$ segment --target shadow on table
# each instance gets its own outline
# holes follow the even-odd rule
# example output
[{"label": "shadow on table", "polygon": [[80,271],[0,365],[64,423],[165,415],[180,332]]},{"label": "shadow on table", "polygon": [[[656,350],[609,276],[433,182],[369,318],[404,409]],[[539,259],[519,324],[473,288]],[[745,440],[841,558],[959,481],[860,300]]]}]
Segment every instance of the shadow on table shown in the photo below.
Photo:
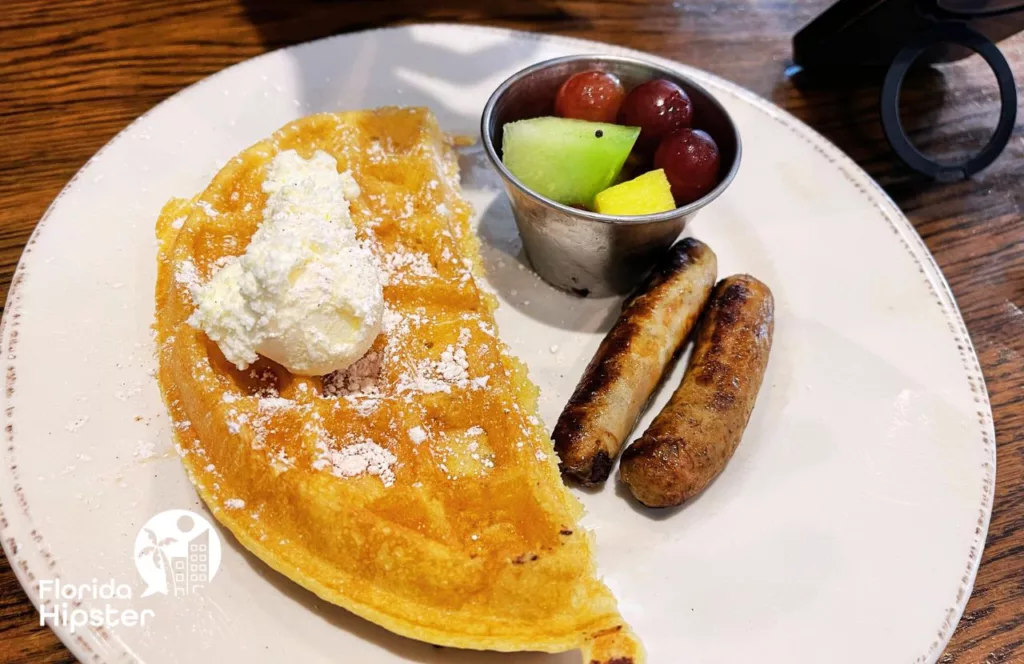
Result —
[{"label": "shadow on table", "polygon": [[477,0],[433,0],[427,3],[420,0],[371,1],[345,0],[295,0],[284,3],[274,0],[241,0],[247,17],[260,32],[264,43],[269,48],[276,48],[341,33],[372,29],[395,24],[424,22],[493,23],[526,29],[541,23],[549,27],[572,23],[577,30],[589,26],[565,10],[562,3],[555,0],[502,0],[481,3]]},{"label": "shadow on table", "polygon": [[[881,70],[868,70],[832,74],[827,76],[814,76],[805,71],[796,71],[780,80],[773,90],[772,99],[834,143],[884,186],[896,182],[926,182],[898,159],[884,136],[880,113],[880,94],[885,72]],[[921,146],[939,120],[948,92],[945,78],[941,72],[931,67],[921,66],[911,70],[905,79],[901,97],[901,119],[910,139]]]}]

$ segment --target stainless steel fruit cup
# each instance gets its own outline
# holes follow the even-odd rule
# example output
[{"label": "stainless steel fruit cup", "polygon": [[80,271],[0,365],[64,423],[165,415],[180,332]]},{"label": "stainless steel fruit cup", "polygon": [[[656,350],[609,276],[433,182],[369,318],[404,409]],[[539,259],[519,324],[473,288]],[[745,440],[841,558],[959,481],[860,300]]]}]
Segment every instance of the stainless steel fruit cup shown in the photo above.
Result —
[{"label": "stainless steel fruit cup", "polygon": [[[700,85],[673,70],[636,59],[616,56],[583,55],[562,57],[536,64],[515,74],[498,87],[487,102],[482,115],[481,128],[484,149],[504,182],[528,258],[539,275],[554,286],[584,296],[601,296],[627,293],[646,275],[659,256],[678,238],[688,221],[726,189],[737,174],[741,153],[740,139],[731,118],[718,101]],[[668,212],[638,216],[615,216],[598,214],[557,203],[528,189],[505,168],[500,157],[504,124],[527,118],[553,115],[554,98],[563,81],[575,73],[596,69],[616,74],[628,91],[644,81],[660,78],[672,80],[689,94],[694,108],[694,127],[707,131],[717,142],[721,160],[721,181],[712,191],[697,201]]]}]

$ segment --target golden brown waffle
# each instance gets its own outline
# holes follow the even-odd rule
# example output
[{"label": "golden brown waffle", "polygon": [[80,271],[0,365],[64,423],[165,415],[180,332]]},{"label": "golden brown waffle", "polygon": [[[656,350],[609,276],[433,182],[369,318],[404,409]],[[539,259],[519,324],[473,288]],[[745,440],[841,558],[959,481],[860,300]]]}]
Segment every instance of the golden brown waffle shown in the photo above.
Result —
[{"label": "golden brown waffle", "polygon": [[[469,229],[470,209],[460,196],[456,158],[430,112],[422,108],[313,115],[290,124],[229,162],[196,199],[169,201],[156,225],[160,243],[156,304],[160,386],[172,417],[186,470],[215,517],[263,561],[323,598],[402,635],[442,645],[476,649],[560,651],[582,648],[587,662],[640,662],[640,648],[619,614],[609,589],[595,577],[591,537],[577,525],[582,508],[561,483],[551,443],[535,414],[536,389],[496,335],[492,312],[497,302],[478,287],[479,243]],[[372,249],[385,276],[386,327],[367,356],[343,375],[301,378],[264,359],[242,372],[226,361],[216,345],[185,322],[194,309],[189,288],[208,279],[221,258],[242,253],[262,218],[264,169],[277,152],[292,148],[308,159],[317,148],[336,157],[340,170],[351,169],[363,193],[351,208],[360,236]],[[394,463],[371,474],[345,477],[342,448],[370,440],[394,455]]]}]

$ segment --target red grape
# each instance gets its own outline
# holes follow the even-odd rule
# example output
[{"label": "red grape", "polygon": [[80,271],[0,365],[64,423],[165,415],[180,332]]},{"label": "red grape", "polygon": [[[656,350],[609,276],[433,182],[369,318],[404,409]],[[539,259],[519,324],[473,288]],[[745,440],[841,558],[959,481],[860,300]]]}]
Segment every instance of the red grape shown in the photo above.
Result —
[{"label": "red grape", "polygon": [[678,205],[682,206],[697,200],[713,189],[718,182],[720,166],[720,156],[718,148],[712,137],[702,130],[682,129],[665,137],[655,152],[654,161],[655,168],[663,168],[671,186],[673,195]]},{"label": "red grape", "polygon": [[625,96],[625,89],[615,76],[606,72],[594,70],[575,74],[567,79],[560,88],[555,99],[555,114],[560,117],[599,122],[614,123]]},{"label": "red grape", "polygon": [[693,111],[692,103],[686,92],[678,85],[665,79],[656,79],[641,84],[632,90],[625,98],[618,116],[619,124],[641,128],[641,133],[636,144],[640,150],[653,150],[662,138],[676,130],[689,127],[692,121]]}]

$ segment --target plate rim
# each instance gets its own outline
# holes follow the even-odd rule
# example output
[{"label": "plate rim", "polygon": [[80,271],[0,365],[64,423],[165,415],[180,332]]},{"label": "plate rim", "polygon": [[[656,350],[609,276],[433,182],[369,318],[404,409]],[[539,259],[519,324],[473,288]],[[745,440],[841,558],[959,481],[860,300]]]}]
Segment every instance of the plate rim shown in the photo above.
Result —
[{"label": "plate rim", "polygon": [[[0,322],[0,351],[6,359],[4,392],[0,396],[0,420],[4,425],[6,456],[13,458],[15,443],[11,419],[14,408],[7,403],[14,393],[14,365],[20,314],[21,290],[26,278],[26,265],[39,234],[58,204],[90,166],[117,142],[125,138],[135,126],[192,89],[209,84],[234,69],[280,53],[355,36],[385,32],[435,28],[488,32],[525,40],[560,44],[593,53],[596,47],[611,54],[647,59],[666,67],[694,71],[761,112],[801,138],[830,163],[879,211],[919,270],[944,315],[959,352],[966,379],[974,396],[982,446],[989,458],[983,465],[982,504],[963,576],[952,606],[947,609],[934,639],[913,664],[936,661],[951,638],[972,593],[986,541],[993,507],[996,477],[996,441],[993,414],[984,375],[973,343],[946,277],[911,222],[879,184],[834,143],[784,109],[740,85],[705,70],[652,53],[600,41],[472,23],[422,22],[335,34],[271,50],[229,66],[184,87],[135,118],[90,157],[59,192],[33,228],[14,271]],[[97,660],[100,656],[89,642],[119,647],[118,653],[104,648],[111,655],[142,661],[116,634],[90,625],[74,634],[46,624],[76,658]],[[26,558],[18,556],[23,543],[14,538],[0,492],[0,544],[24,592],[38,612],[40,598],[32,585],[36,577]],[[19,483],[15,462],[2,471],[29,525],[34,525]],[[35,526],[30,534],[52,575],[59,576],[57,564],[50,553],[42,547],[43,538]]]}]

